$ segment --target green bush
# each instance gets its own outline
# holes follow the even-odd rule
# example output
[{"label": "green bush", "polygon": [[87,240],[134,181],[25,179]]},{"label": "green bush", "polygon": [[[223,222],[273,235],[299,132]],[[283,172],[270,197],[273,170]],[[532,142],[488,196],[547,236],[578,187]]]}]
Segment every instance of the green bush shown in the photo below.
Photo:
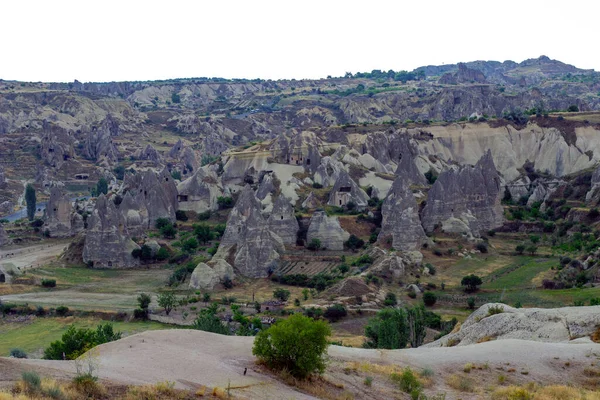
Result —
[{"label": "green bush", "polygon": [[176,303],[176,299],[174,294],[169,292],[165,292],[158,295],[158,305],[164,309],[167,316],[168,316],[171,310],[175,307]]},{"label": "green bush", "polygon": [[188,217],[186,212],[182,210],[177,210],[176,213],[176,220],[180,221],[184,221],[184,222],[188,220]]},{"label": "green bush", "polygon": [[437,297],[434,293],[430,291],[426,291],[423,295],[423,301],[425,305],[430,307],[434,305],[437,301]]},{"label": "green bush", "polygon": [[206,331],[224,335],[229,335],[230,333],[229,328],[223,324],[217,315],[218,305],[217,303],[213,303],[207,308],[202,310],[192,326],[194,329]]},{"label": "green bush", "polygon": [[317,238],[313,238],[309,243],[307,246],[308,249],[311,250],[315,251],[320,249],[321,247],[321,241]]},{"label": "green bush", "polygon": [[286,290],[287,289],[277,288],[273,293],[273,297],[281,301],[287,301],[289,298],[291,294],[290,291]]},{"label": "green bush", "polygon": [[97,345],[120,339],[122,334],[120,332],[114,333],[112,324],[107,323],[98,325],[96,330],[83,328],[77,329],[74,325],[70,325],[66,332],[62,336],[61,340],[53,342],[44,352],[44,359],[58,360],[62,360],[63,356],[69,360],[73,360]]},{"label": "green bush", "polygon": [[278,370],[287,370],[292,375],[299,378],[306,378],[314,373],[322,374],[325,370],[326,364],[326,353],[328,345],[328,338],[331,334],[331,329],[326,321],[317,321],[300,314],[295,314],[285,320],[280,321],[269,328],[258,333],[254,342],[253,353],[257,357],[269,367]]},{"label": "green bush", "polygon": [[422,386],[415,375],[410,368],[406,368],[402,374],[398,374],[394,373],[391,376],[392,381],[396,383],[403,392],[411,394],[416,391],[420,391],[422,388]]},{"label": "green bush", "polygon": [[66,316],[69,311],[69,308],[65,306],[58,306],[56,309],[56,315],[61,316]]},{"label": "green bush", "polygon": [[334,304],[326,309],[324,313],[324,317],[328,319],[331,322],[335,322],[344,317],[347,315],[347,311],[345,307],[341,304]]},{"label": "green bush", "polygon": [[396,305],[397,305],[397,299],[396,294],[392,292],[388,292],[385,297],[384,304],[385,306],[392,307]]},{"label": "green bush", "polygon": [[23,350],[19,348],[14,348],[10,350],[10,357],[19,358],[23,359],[27,358],[27,355],[24,350]]},{"label": "green bush", "polygon": [[232,208],[234,204],[233,198],[232,197],[228,197],[220,196],[217,199],[217,203],[220,209],[223,209]]},{"label": "green bush", "polygon": [[22,373],[21,378],[23,383],[25,387],[25,391],[30,395],[38,392],[41,390],[41,379],[39,375],[35,372],[31,371],[27,371]]},{"label": "green bush", "polygon": [[469,292],[473,292],[477,290],[478,290],[478,285],[479,287],[482,283],[482,282],[481,278],[473,274],[471,274],[462,278],[461,283],[461,285],[465,287],[465,291]]},{"label": "green bush", "polygon": [[56,280],[54,279],[42,279],[41,284],[44,287],[48,288],[52,288],[56,287]]}]

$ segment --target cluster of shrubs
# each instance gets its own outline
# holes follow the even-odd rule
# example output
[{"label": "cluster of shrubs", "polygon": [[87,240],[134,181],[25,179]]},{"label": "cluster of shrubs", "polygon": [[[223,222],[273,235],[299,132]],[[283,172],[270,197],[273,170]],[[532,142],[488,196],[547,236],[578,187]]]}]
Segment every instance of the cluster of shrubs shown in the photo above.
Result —
[{"label": "cluster of shrubs", "polygon": [[77,328],[72,324],[62,336],[61,340],[53,342],[44,352],[44,359],[57,360],[67,359],[68,360],[73,360],[97,345],[117,340],[121,338],[121,332],[114,332],[112,324],[108,323],[98,325],[96,329]]},{"label": "cluster of shrubs", "polygon": [[322,291],[338,282],[342,277],[329,275],[330,274],[321,273],[311,277],[305,274],[294,274],[271,276],[272,281],[287,285],[314,288],[320,291]]}]

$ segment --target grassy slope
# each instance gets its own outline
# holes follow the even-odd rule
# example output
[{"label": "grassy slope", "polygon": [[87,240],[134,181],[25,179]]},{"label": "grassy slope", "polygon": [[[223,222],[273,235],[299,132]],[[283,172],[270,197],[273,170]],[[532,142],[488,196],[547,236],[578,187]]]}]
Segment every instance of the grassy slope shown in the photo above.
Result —
[{"label": "grassy slope", "polygon": [[[64,318],[36,318],[29,323],[3,322],[0,326],[0,356],[8,356],[11,348],[22,348],[29,356],[42,356],[44,348],[48,346],[51,342],[60,339],[62,335],[67,329],[69,325],[74,324],[78,327],[93,328],[99,324],[106,322],[99,319],[89,318],[66,317]],[[150,321],[146,322],[112,322],[114,329],[121,332],[126,336],[148,330],[167,329],[172,326],[162,324],[155,322]]]}]

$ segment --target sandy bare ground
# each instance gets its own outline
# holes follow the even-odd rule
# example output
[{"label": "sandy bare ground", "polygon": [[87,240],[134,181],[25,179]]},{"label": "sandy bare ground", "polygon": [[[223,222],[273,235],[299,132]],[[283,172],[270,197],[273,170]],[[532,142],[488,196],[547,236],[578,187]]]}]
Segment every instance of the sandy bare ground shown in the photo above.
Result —
[{"label": "sandy bare ground", "polygon": [[22,271],[42,266],[51,261],[56,260],[56,257],[61,254],[64,249],[68,246],[68,242],[63,242],[57,243],[55,242],[51,244],[41,244],[32,246],[8,249],[9,248],[4,248],[0,249],[0,264],[12,264]]},{"label": "sandy bare ground", "polygon": [[[225,388],[231,384],[232,393],[242,398],[261,399],[302,399],[313,398],[295,390],[261,371],[251,353],[253,338],[225,336],[194,330],[166,330],[141,333],[98,347],[99,377],[121,384],[151,384],[165,380],[175,382],[177,387],[184,389],[196,389],[201,386]],[[511,339],[488,342],[468,346],[445,348],[423,348],[399,350],[374,350],[329,346],[330,362],[326,376],[331,380],[342,383],[346,389],[354,393],[356,398],[376,399],[390,392],[389,382],[367,389],[363,384],[364,376],[348,373],[348,365],[355,363],[409,366],[414,369],[431,368],[435,373],[435,384],[427,390],[431,393],[447,392],[447,399],[461,398],[465,399],[486,398],[480,393],[457,393],[446,385],[444,377],[454,373],[462,373],[463,366],[467,363],[486,365],[486,370],[477,379],[478,383],[495,380],[500,370],[509,375],[510,382],[519,384],[530,381],[548,384],[576,383],[576,377],[581,377],[583,368],[600,359],[600,345],[588,341],[581,343],[545,343]],[[28,367],[46,369],[50,375],[62,377],[74,374],[76,365],[72,361],[10,360],[0,358],[0,364],[10,362],[16,370]],[[247,376],[243,376],[244,368],[248,368]],[[477,371],[469,375],[476,379]]]}]

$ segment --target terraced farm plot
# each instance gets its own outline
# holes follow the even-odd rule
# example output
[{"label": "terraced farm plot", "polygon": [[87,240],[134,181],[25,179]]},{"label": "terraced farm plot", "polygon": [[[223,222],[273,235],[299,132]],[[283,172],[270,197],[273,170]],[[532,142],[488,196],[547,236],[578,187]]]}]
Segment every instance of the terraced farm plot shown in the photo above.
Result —
[{"label": "terraced farm plot", "polygon": [[535,278],[540,274],[547,271],[553,266],[558,265],[558,260],[553,258],[520,257],[515,259],[515,262],[503,268],[496,270],[484,278],[484,283],[483,288],[488,289],[503,289],[532,288],[536,286]]},{"label": "terraced farm plot", "polygon": [[322,273],[328,272],[332,269],[339,265],[339,262],[316,262],[294,261],[284,262],[281,266],[276,272],[283,275],[298,274],[304,274],[309,276],[313,276]]}]

